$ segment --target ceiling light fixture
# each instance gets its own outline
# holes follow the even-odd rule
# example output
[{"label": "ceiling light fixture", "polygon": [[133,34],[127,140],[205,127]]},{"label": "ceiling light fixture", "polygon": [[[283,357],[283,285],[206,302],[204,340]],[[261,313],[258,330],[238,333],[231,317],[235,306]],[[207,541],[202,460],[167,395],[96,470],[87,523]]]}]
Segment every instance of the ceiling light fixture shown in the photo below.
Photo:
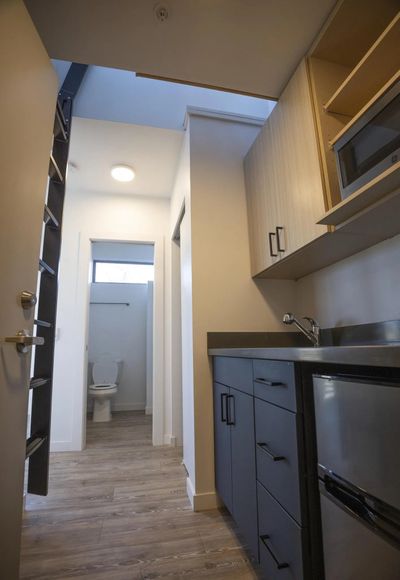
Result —
[{"label": "ceiling light fixture", "polygon": [[133,180],[135,176],[135,173],[131,167],[127,165],[119,164],[112,167],[111,172],[112,177],[116,180],[122,182],[129,182]]}]

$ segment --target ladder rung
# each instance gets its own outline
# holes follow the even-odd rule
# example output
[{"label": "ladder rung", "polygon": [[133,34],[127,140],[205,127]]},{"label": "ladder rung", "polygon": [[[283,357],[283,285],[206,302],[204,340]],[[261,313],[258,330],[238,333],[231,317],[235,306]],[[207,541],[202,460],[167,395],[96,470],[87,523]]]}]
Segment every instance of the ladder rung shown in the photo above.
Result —
[{"label": "ladder rung", "polygon": [[50,154],[49,174],[50,178],[61,183],[64,183],[64,179],[60,169],[57,163],[52,154]]},{"label": "ladder rung", "polygon": [[34,321],[34,325],[47,328],[51,328],[52,327],[52,323],[46,321],[35,319]]},{"label": "ladder rung", "polygon": [[49,275],[54,277],[55,276],[55,272],[44,260],[40,259],[39,262],[39,270],[41,273],[45,273]]},{"label": "ladder rung", "polygon": [[68,142],[68,136],[65,119],[61,108],[58,102],[57,103],[55,118],[54,131],[54,136],[56,140],[60,139],[64,142]]},{"label": "ladder rung", "polygon": [[59,223],[57,219],[56,219],[54,215],[48,207],[49,206],[45,205],[44,210],[44,223],[50,227],[57,228],[58,230],[59,226]]},{"label": "ladder rung", "polygon": [[27,439],[26,446],[26,459],[32,456],[42,445],[45,441],[46,441],[47,437],[39,434],[36,434]]},{"label": "ladder rung", "polygon": [[57,99],[56,112],[58,112],[59,115],[62,122],[66,131],[67,128],[67,122],[65,118],[62,105],[59,99]]},{"label": "ladder rung", "polygon": [[32,377],[30,380],[29,389],[34,389],[45,385],[51,381],[52,380],[48,377]]}]

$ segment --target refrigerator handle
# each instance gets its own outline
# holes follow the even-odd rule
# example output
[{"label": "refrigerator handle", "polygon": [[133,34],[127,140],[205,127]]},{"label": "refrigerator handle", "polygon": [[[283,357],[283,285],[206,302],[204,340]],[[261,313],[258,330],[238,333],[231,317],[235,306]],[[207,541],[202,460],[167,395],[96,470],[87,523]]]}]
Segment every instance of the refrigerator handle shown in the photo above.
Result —
[{"label": "refrigerator handle", "polygon": [[372,510],[365,503],[361,495],[358,494],[339,484],[329,477],[325,477],[324,483],[326,491],[342,504],[362,519],[375,527],[377,525],[376,516]]}]

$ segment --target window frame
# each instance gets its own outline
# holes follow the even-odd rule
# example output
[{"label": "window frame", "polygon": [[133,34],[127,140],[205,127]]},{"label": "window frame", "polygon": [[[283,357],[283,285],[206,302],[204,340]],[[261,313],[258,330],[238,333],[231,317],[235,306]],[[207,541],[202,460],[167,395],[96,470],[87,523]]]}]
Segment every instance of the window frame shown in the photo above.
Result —
[{"label": "window frame", "polygon": [[96,267],[98,263],[109,264],[121,264],[144,265],[150,265],[154,267],[154,262],[144,261],[140,261],[118,260],[105,260],[100,259],[96,260],[93,260],[92,276],[92,280],[91,280],[93,284],[132,284],[132,282],[102,282],[96,281]]}]

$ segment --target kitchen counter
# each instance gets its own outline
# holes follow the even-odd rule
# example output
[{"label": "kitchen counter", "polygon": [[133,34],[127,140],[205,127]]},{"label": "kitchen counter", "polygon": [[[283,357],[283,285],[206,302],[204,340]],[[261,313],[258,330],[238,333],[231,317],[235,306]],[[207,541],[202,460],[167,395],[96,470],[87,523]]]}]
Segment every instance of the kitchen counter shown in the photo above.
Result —
[{"label": "kitchen counter", "polygon": [[400,368],[400,343],[393,343],[382,345],[343,346],[309,347],[278,347],[256,348],[210,348],[207,353],[211,356],[218,356],[242,358],[265,359],[293,361],[319,363],[363,366],[386,367]]}]

